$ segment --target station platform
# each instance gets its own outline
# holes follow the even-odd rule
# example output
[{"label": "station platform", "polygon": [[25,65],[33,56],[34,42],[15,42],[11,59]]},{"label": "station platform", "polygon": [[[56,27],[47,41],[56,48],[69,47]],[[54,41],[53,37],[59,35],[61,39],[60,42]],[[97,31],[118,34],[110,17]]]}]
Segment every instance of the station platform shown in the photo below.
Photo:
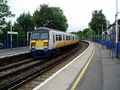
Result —
[{"label": "station platform", "polygon": [[58,71],[53,75],[38,86],[33,89],[34,90],[120,90],[120,60],[114,58],[113,61],[111,56],[109,56],[109,50],[105,48],[103,50],[102,47],[100,44],[92,42],[89,42],[89,46],[82,54],[77,57],[71,62],[64,67]]},{"label": "station platform", "polygon": [[29,53],[30,51],[29,47],[17,47],[19,48],[15,48],[9,49],[11,48],[7,49],[0,49],[0,59],[3,58],[14,56],[21,54]]}]

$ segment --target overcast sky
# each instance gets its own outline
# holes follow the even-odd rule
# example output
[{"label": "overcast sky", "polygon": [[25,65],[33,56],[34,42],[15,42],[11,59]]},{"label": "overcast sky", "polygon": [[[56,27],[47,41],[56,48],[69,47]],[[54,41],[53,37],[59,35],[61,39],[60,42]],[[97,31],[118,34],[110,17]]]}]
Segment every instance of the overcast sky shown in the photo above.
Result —
[{"label": "overcast sky", "polygon": [[[28,12],[29,11],[32,15],[34,11],[38,8],[40,4],[49,4],[49,6],[54,6],[59,7],[64,11],[64,15],[65,15],[68,21],[69,26],[68,29],[69,32],[73,31],[77,31],[82,30],[88,27],[88,23],[89,23],[92,17],[92,12],[95,10],[100,10],[102,9],[104,14],[108,20],[109,20],[111,24],[112,23],[115,21],[116,5],[116,0],[8,0],[8,4],[11,8],[9,9],[13,12],[12,13],[16,15],[12,20],[15,21],[15,20],[20,14],[24,12]],[[120,12],[120,0],[118,0],[119,4],[118,5],[119,7],[118,8]]]}]

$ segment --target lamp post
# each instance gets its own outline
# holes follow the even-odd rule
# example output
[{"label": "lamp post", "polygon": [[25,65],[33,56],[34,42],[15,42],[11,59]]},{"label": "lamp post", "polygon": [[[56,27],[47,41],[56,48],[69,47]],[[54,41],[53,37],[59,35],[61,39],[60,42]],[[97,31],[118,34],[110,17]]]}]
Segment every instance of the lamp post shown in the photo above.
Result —
[{"label": "lamp post", "polygon": [[[11,38],[11,42],[10,40],[11,46],[10,45],[11,49],[12,51],[12,33],[10,36]],[[11,33],[12,31],[12,17],[11,19]]]},{"label": "lamp post", "polygon": [[116,13],[115,17],[116,21],[115,19],[116,23],[116,45],[115,48],[116,46],[115,50],[116,54],[116,58],[118,58],[118,0],[116,0]]},{"label": "lamp post", "polygon": [[102,27],[102,49],[103,47],[103,34],[104,36],[103,31],[103,24]]}]

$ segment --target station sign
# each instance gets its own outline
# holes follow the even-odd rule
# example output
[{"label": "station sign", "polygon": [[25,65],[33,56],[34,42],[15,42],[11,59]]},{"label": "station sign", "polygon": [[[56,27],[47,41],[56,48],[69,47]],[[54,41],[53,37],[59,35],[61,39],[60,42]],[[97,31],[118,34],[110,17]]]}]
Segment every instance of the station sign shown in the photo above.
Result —
[{"label": "station sign", "polygon": [[18,34],[18,32],[14,32],[8,31],[8,34]]}]

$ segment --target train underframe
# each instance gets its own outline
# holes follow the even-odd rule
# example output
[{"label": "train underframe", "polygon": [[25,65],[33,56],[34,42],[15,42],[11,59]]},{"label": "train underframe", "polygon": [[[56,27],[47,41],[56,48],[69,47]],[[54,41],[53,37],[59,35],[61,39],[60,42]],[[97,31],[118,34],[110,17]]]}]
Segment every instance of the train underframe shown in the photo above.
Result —
[{"label": "train underframe", "polygon": [[44,58],[52,56],[56,56],[58,54],[63,50],[69,49],[70,48],[75,47],[79,44],[77,43],[75,44],[74,44],[62,47],[50,50],[31,50],[32,57],[33,56],[39,58]]}]

